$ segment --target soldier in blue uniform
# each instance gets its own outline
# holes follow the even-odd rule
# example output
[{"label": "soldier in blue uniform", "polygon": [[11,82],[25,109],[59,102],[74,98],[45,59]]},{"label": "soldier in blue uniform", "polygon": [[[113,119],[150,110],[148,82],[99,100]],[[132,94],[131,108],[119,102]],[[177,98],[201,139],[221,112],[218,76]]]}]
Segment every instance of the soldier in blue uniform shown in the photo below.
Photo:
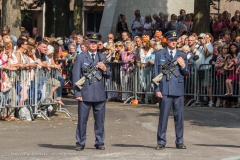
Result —
[{"label": "soldier in blue uniform", "polygon": [[75,93],[75,97],[78,102],[78,123],[76,131],[76,140],[77,138],[76,147],[77,145],[76,151],[80,151],[84,149],[86,140],[86,130],[89,113],[91,107],[93,108],[94,120],[95,118],[94,130],[96,139],[95,142],[95,148],[101,150],[105,150],[104,143],[105,136],[104,133],[105,109],[106,96],[105,89],[103,83],[103,78],[101,80],[97,80],[94,76],[91,80],[92,84],[89,83],[90,80],[88,79],[84,82],[82,90],[80,89],[74,84],[86,74],[84,70],[87,66],[91,65],[93,66],[98,65],[98,74],[103,77],[107,78],[111,76],[110,68],[106,65],[100,61],[107,57],[104,54],[97,52],[97,47],[98,37],[96,33],[92,33],[88,38],[88,51],[82,53],[77,55],[72,71],[74,88]]},{"label": "soldier in blue uniform", "polygon": [[155,86],[155,93],[159,100],[159,107],[160,111],[157,136],[157,141],[158,145],[156,148],[157,150],[164,149],[166,144],[166,134],[169,114],[171,106],[173,109],[175,127],[176,137],[175,145],[176,143],[176,148],[181,149],[187,149],[183,142],[183,134],[184,126],[183,128],[184,118],[184,76],[188,75],[189,73],[188,67],[187,58],[185,53],[176,49],[177,42],[178,36],[177,31],[170,31],[165,33],[164,37],[166,37],[168,46],[164,49],[157,52],[155,56],[154,71],[155,77],[163,71],[162,66],[168,62],[172,62],[177,61],[178,63],[174,68],[180,75],[176,76],[170,73],[170,79],[168,80],[166,75],[164,75],[161,81],[159,86]]}]

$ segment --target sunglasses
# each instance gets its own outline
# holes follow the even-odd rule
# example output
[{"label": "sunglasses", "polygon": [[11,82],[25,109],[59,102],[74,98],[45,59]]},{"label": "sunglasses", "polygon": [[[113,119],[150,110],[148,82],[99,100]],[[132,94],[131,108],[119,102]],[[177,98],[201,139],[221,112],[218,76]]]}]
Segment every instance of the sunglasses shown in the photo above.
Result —
[{"label": "sunglasses", "polygon": [[122,45],[115,45],[115,47],[122,47]]}]

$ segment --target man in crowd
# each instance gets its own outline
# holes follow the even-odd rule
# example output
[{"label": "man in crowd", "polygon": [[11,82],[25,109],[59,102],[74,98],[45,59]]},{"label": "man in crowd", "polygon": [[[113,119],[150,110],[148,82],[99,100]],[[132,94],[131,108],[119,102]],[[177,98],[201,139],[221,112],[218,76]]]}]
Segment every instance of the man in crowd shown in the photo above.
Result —
[{"label": "man in crowd", "polygon": [[156,97],[159,98],[159,107],[160,111],[157,136],[157,140],[158,146],[155,148],[158,150],[164,149],[166,144],[166,135],[169,113],[172,106],[173,108],[174,120],[175,126],[176,138],[175,145],[176,143],[176,148],[181,149],[186,149],[186,147],[183,143],[183,134],[184,126],[183,128],[184,119],[183,114],[184,116],[184,76],[188,75],[189,73],[188,67],[187,58],[185,53],[176,49],[177,41],[178,37],[177,32],[173,30],[168,32],[163,36],[167,38],[167,48],[158,51],[155,56],[154,69],[154,73],[155,77],[160,74],[163,70],[163,66],[168,62],[172,63],[177,60],[178,64],[173,68],[179,73],[178,77],[170,73],[170,79],[168,80],[166,75],[164,75],[161,81],[159,86],[155,86]]},{"label": "man in crowd", "polygon": [[49,67],[47,65],[46,56],[47,52],[47,48],[48,44],[44,41],[40,41],[38,44],[38,47],[37,47],[35,55],[36,55],[37,61],[40,66],[45,68]]},{"label": "man in crowd", "polygon": [[145,18],[144,20],[144,17],[141,16],[140,12],[141,11],[137,9],[137,11],[136,9],[134,13],[135,17],[133,20],[133,23],[132,24],[135,22],[138,16],[141,17],[140,20],[144,25]]},{"label": "man in crowd", "polygon": [[226,31],[224,35],[224,39],[223,46],[225,44],[229,46],[232,42],[231,39],[231,33],[228,31]]},{"label": "man in crowd", "polygon": [[136,49],[135,53],[135,57],[136,59],[137,65],[140,65],[141,61],[139,52],[142,47],[142,41],[141,37],[137,36],[134,38],[134,40]]},{"label": "man in crowd", "polygon": [[97,47],[98,37],[94,32],[88,39],[88,51],[77,55],[72,72],[75,95],[75,98],[78,102],[78,123],[76,133],[76,137],[77,141],[76,146],[77,146],[76,151],[80,151],[84,149],[86,140],[86,130],[89,113],[91,107],[93,108],[94,120],[95,118],[94,130],[96,139],[95,142],[95,148],[101,150],[105,150],[104,143],[105,136],[104,131],[105,112],[106,96],[105,89],[103,83],[103,78],[99,80],[94,77],[90,80],[91,79],[86,79],[81,89],[76,86],[75,83],[84,76],[88,73],[83,70],[92,63],[92,67],[93,66],[97,65],[98,67],[97,73],[102,77],[108,78],[111,76],[110,68],[100,61],[107,57],[104,54],[97,52]]},{"label": "man in crowd", "polygon": [[157,30],[163,32],[165,28],[165,25],[164,20],[157,16],[159,15],[155,14],[153,16],[154,21],[155,19],[154,30]]},{"label": "man in crowd", "polygon": [[14,46],[17,46],[17,38],[15,36],[10,34],[10,28],[8,26],[4,26],[2,29],[2,37],[5,35],[9,35],[12,40],[14,44]]},{"label": "man in crowd", "polygon": [[122,32],[122,43],[124,43],[128,40],[129,36],[129,33],[127,32]]},{"label": "man in crowd", "polygon": [[108,41],[103,44],[103,45],[105,48],[107,44],[110,43],[114,43],[114,35],[111,33],[109,33],[108,36]]},{"label": "man in crowd", "polygon": [[156,42],[161,42],[162,34],[162,32],[157,30],[156,31],[154,35],[154,39],[152,39]]},{"label": "man in crowd", "polygon": [[81,35],[76,35],[76,37],[74,39],[75,45],[76,43],[76,51],[79,55],[82,51],[81,48],[80,44],[81,45],[82,42],[83,44],[83,36]]},{"label": "man in crowd", "polygon": [[162,20],[164,20],[164,13],[163,12],[159,12],[159,18]]},{"label": "man in crowd", "polygon": [[39,29],[36,27],[34,27],[33,30],[33,38],[34,38],[36,42],[38,42],[42,41],[42,37],[39,33]]},{"label": "man in crowd", "polygon": [[97,43],[97,50],[98,52],[102,52],[103,53],[106,49],[104,46],[102,41],[100,39]]},{"label": "man in crowd", "polygon": [[185,35],[183,35],[179,38],[181,43],[184,44],[185,44],[185,41],[188,36],[184,34]]}]

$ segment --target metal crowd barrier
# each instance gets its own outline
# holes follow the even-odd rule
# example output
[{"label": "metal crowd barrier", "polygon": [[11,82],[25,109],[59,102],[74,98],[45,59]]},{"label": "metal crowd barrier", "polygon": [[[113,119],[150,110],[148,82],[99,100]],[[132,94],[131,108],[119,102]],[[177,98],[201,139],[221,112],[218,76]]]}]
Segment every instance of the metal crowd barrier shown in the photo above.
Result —
[{"label": "metal crowd barrier", "polygon": [[1,114],[3,109],[7,109],[7,115],[10,109],[9,115],[13,114],[13,112],[18,113],[22,108],[22,110],[27,108],[30,111],[31,119],[34,120],[35,116],[39,116],[45,119],[50,120],[46,113],[42,109],[42,107],[52,105],[57,107],[54,108],[56,112],[62,112],[73,118],[69,112],[64,108],[60,105],[57,105],[54,99],[56,99],[56,90],[51,97],[52,88],[56,85],[57,79],[58,74],[56,69],[51,69],[51,71],[44,69],[38,69],[31,68],[27,69],[21,69],[16,71],[12,71],[1,69],[0,72],[1,79],[0,102],[0,108]]},{"label": "metal crowd barrier", "polygon": [[106,79],[104,80],[105,84],[105,90],[106,88],[108,98],[119,98],[125,101],[123,102],[126,103],[131,99],[133,98],[134,92],[134,82],[135,78],[134,73],[134,64],[129,62],[130,63],[107,63],[108,67],[109,66],[112,73],[112,77],[110,79]]},{"label": "metal crowd barrier", "polygon": [[[109,65],[112,72],[112,76],[110,79],[106,79],[105,82],[105,86],[107,93],[107,98],[111,98],[115,96],[120,93],[124,93],[125,94],[129,93],[132,95],[128,95],[127,100],[123,103],[127,103],[127,102],[131,103],[130,99],[138,99],[143,104],[142,100],[143,101],[153,100],[154,96],[154,84],[152,83],[153,75],[153,66],[146,64],[134,65],[131,63],[134,67],[134,69],[129,72],[120,73],[122,72],[121,67],[125,65],[130,63],[107,63],[107,65]],[[197,99],[196,87],[196,65],[192,64],[187,65],[189,66],[190,73],[189,75],[185,77],[185,95],[191,97],[188,104],[187,105],[194,101],[194,103]],[[127,81],[122,81],[125,80]]]},{"label": "metal crowd barrier", "polygon": [[[233,88],[233,93],[229,96],[235,97],[239,97],[239,80],[240,76],[235,69],[231,71],[224,71],[224,74],[220,74],[216,71],[215,67],[209,64],[202,64],[198,69],[194,63],[189,63],[188,66],[189,71],[189,75],[184,77],[185,88],[184,93],[185,97],[189,98],[185,106],[205,106],[201,103],[200,97],[209,97],[211,101],[212,97],[221,97],[226,98],[226,78],[233,78],[232,84]],[[113,77],[111,79],[105,80],[107,95],[109,97],[111,91],[116,95],[118,93],[131,93],[132,95],[128,97],[128,103],[130,99],[137,99],[141,101],[139,102],[146,101],[152,98],[154,93],[154,86],[151,81],[153,77],[153,67],[146,64],[142,64],[139,66],[135,65],[133,70],[130,72],[126,72],[125,74],[121,73],[121,67],[125,63],[108,63],[113,73]]]},{"label": "metal crowd barrier", "polygon": [[[224,70],[224,72],[221,72],[214,67],[214,65],[206,64],[201,64],[198,71],[198,76],[197,80],[198,84],[196,87],[197,89],[197,93],[199,97],[209,97],[210,100],[214,99],[214,97],[227,100],[227,99],[239,97],[239,88],[239,71],[236,70],[238,66],[237,65],[233,65],[232,70]],[[231,94],[227,94],[227,88],[229,88],[230,86],[232,91],[228,91],[228,92],[232,92]]]}]

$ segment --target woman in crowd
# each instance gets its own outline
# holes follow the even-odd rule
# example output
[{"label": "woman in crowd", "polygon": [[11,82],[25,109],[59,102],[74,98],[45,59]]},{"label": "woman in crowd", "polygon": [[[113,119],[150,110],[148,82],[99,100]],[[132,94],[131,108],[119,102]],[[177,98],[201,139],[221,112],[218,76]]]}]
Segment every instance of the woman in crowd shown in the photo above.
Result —
[{"label": "woman in crowd", "polygon": [[[33,40],[29,40],[28,43],[29,43],[28,48],[26,52],[26,56],[27,56],[28,63],[35,63],[35,65],[39,68],[41,68],[39,64],[38,66],[37,60],[35,55],[36,51],[35,46],[34,48],[34,44],[35,40],[31,39]],[[30,104],[34,104],[35,100],[34,98],[35,92],[35,85],[34,81],[35,71],[34,69],[29,69],[28,74],[28,75],[30,79],[30,90],[28,96],[29,94]]]},{"label": "woman in crowd", "polygon": [[168,23],[167,28],[168,31],[172,30],[176,30],[177,26],[177,15],[173,14],[171,15],[171,19]]},{"label": "woman in crowd", "polygon": [[[14,80],[16,77],[14,76],[14,72],[10,72],[17,70],[17,68],[12,66],[11,65],[13,61],[16,61],[16,57],[12,57],[15,56],[13,52],[13,44],[11,41],[10,43],[6,43],[3,47],[3,44],[0,44],[0,51],[1,53],[6,55],[7,59],[6,63],[2,64],[1,66],[3,70],[2,69],[1,76],[2,83],[1,81],[1,90],[3,94],[3,97],[2,106],[7,108],[7,112],[6,113],[7,117],[2,117],[3,120],[9,121],[16,120],[20,120],[14,116],[15,110],[14,108],[11,108],[11,106],[15,106],[16,96],[15,95],[15,88],[11,86],[14,86]],[[3,77],[3,74],[4,75],[6,76]],[[6,53],[3,53],[4,52]],[[11,79],[8,79],[9,78]]]},{"label": "woman in crowd", "polygon": [[184,22],[185,26],[187,27],[187,31],[188,33],[192,31],[193,26],[192,17],[189,13],[188,15],[187,13],[186,18]]},{"label": "woman in crowd", "polygon": [[[133,42],[126,42],[124,51],[121,53],[121,57],[123,64],[120,69],[120,75],[122,91],[128,91],[132,90],[133,86],[133,65],[135,54],[135,47]],[[128,93],[122,93],[122,101],[126,101],[129,95]]]},{"label": "woman in crowd", "polygon": [[219,37],[222,32],[223,28],[228,26],[226,24],[226,23],[221,20],[223,20],[223,16],[221,15],[219,15],[217,20],[213,25],[213,29],[214,37],[215,39],[219,39],[221,37]]},{"label": "woman in crowd", "polygon": [[184,45],[184,47],[183,45],[181,49],[185,54],[186,52],[187,58],[187,60],[191,60],[189,59],[191,58],[193,54],[191,53],[190,52],[190,47],[188,45]]},{"label": "woman in crowd", "polygon": [[57,89],[57,99],[56,99],[58,104],[65,105],[62,101],[61,99],[63,87],[64,87],[64,80],[65,82],[64,77],[63,79],[61,72],[62,74],[62,69],[61,69],[63,64],[62,63],[62,62],[58,60],[60,59],[59,55],[60,49],[59,51],[60,45],[56,42],[54,41],[49,44],[51,45],[55,48],[54,49],[53,59],[56,66],[55,67],[57,72],[56,75],[57,78],[56,79],[60,82],[60,86]]},{"label": "woman in crowd", "polygon": [[53,103],[53,95],[56,90],[60,87],[60,82],[55,78],[54,77],[53,71],[55,71],[52,69],[58,69],[58,67],[55,62],[56,60],[54,56],[54,47],[50,45],[47,46],[48,50],[46,56],[47,63],[48,65],[48,69],[51,76],[51,78],[50,78],[46,81],[46,85],[47,84],[51,86],[50,88],[51,88],[50,92],[48,96],[48,98],[52,100]]},{"label": "woman in crowd", "polygon": [[151,15],[147,14],[145,17],[145,23],[143,25],[143,35],[147,35],[150,36],[151,39],[152,37],[154,27],[154,25],[152,21]]},{"label": "woman in crowd", "polygon": [[231,23],[230,19],[231,17],[230,13],[229,13],[226,11],[225,10],[222,14],[222,18],[223,16],[222,21],[223,22],[227,25],[228,29],[231,29]]},{"label": "woman in crowd", "polygon": [[20,75],[19,73],[20,78],[17,87],[18,90],[17,91],[18,96],[19,96],[17,101],[19,106],[23,105],[23,103],[26,99],[27,101],[28,96],[27,92],[28,88],[27,86],[30,82],[30,78],[28,76],[28,71],[23,69],[25,69],[29,67],[36,67],[36,64],[34,62],[30,63],[29,64],[28,59],[25,53],[27,51],[28,47],[28,40],[20,38],[19,38],[17,42],[18,50],[15,52],[17,59],[19,65],[22,70],[21,69]]},{"label": "woman in crowd", "polygon": [[180,42],[178,42],[176,47],[178,50],[182,50],[183,44]]},{"label": "woman in crowd", "polygon": [[117,32],[121,33],[125,31],[125,32],[129,32],[128,27],[126,21],[126,16],[122,14],[120,14],[120,19],[122,19],[118,22],[117,27]]},{"label": "woman in crowd", "polygon": [[164,24],[165,28],[167,28],[168,22],[168,14],[164,14],[163,19],[165,26]]},{"label": "woman in crowd", "polygon": [[188,45],[188,41],[189,43],[188,38],[189,37],[186,37],[184,41],[184,45]]},{"label": "woman in crowd", "polygon": [[230,56],[228,56],[228,59],[226,59],[227,62],[224,68],[226,71],[230,71],[230,75],[227,77],[226,84],[226,92],[228,92],[224,95],[232,95],[233,93],[233,84],[231,83],[235,82],[235,83],[237,82],[239,77],[238,72],[236,72],[237,68],[236,63],[237,65],[238,59],[239,50],[237,46],[238,45],[234,44],[235,43],[229,45]]},{"label": "woman in crowd", "polygon": [[121,62],[122,61],[121,56],[122,53],[124,49],[123,43],[119,41],[118,40],[115,44],[115,55],[113,57],[113,62],[118,63],[116,62]]},{"label": "woman in crowd", "polygon": [[214,40],[214,38],[211,33],[206,33],[205,37],[206,43],[211,43],[213,46]]},{"label": "woman in crowd", "polygon": [[[142,89],[144,92],[150,92],[151,82],[152,75],[151,74],[151,65],[149,61],[151,56],[153,52],[154,51],[152,47],[151,48],[150,37],[147,35],[143,35],[142,39],[143,43],[143,47],[141,48],[139,52],[139,56],[141,61],[140,72],[140,82]],[[146,93],[145,96],[145,104],[148,104],[149,102],[149,95]]]},{"label": "woman in crowd", "polygon": [[179,18],[179,20],[177,24],[176,30],[182,35],[187,33],[187,31],[188,31],[186,26],[184,22],[185,22],[185,15],[180,15]]},{"label": "woman in crowd", "polygon": [[142,36],[142,29],[144,22],[141,21],[141,17],[142,16],[138,15],[133,23],[131,28],[132,30],[132,38],[134,39],[135,36]]},{"label": "woman in crowd", "polygon": [[[82,52],[86,52],[88,48],[88,46],[86,42],[84,42],[80,45]],[[79,52],[78,54],[80,54]]]},{"label": "woman in crowd", "polygon": [[[114,75],[115,77],[114,68],[117,66],[113,66],[117,64],[112,64],[113,59],[111,55],[113,55],[113,53],[115,50],[114,45],[112,44],[107,44],[106,46],[106,50],[104,52],[105,56],[106,54],[108,64],[112,72],[112,77],[110,77],[110,78],[106,80],[106,86],[107,90],[114,90],[112,91],[116,90],[116,87],[114,82],[113,80],[115,79]],[[107,101],[114,101],[116,100],[118,96],[117,92],[107,92]]]},{"label": "woman in crowd", "polygon": [[[224,67],[226,63],[226,58],[229,54],[228,53],[228,47],[227,45],[223,45],[221,48],[220,53],[217,58],[215,65],[216,71],[217,71],[216,76],[216,77],[218,84],[218,90],[217,94],[219,95],[223,95],[225,91],[224,90],[225,88],[224,83],[225,85],[226,75],[224,69]],[[218,107],[220,106],[220,97],[217,98],[216,107]],[[223,107],[226,107],[226,104],[224,99],[222,103]]]},{"label": "woman in crowd", "polygon": [[231,32],[231,36],[232,42],[235,42],[236,41],[237,33],[239,31],[235,30],[232,30]]}]

